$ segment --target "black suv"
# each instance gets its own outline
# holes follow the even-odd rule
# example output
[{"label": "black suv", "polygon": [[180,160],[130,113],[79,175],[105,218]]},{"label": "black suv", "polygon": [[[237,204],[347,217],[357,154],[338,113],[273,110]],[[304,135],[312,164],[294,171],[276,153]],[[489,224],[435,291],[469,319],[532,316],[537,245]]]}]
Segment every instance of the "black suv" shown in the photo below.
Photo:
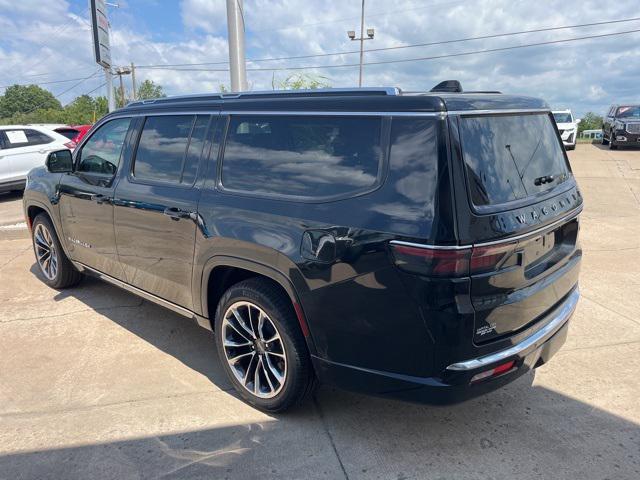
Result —
[{"label": "black suv", "polygon": [[45,167],[31,171],[23,201],[37,261],[45,282],[56,289],[72,286],[85,274],[98,277],[181,314],[214,331],[220,360],[238,391],[248,403],[268,411],[281,411],[302,400],[317,380],[360,392],[432,403],[454,403],[495,389],[547,361],[565,341],[570,317],[578,300],[578,276],[582,253],[577,240],[582,200],[549,109],[542,100],[491,93],[403,93],[395,88],[201,95],[136,102],[101,119],[75,150],[51,153]]},{"label": "black suv", "polygon": [[640,146],[640,105],[612,105],[603,121],[603,128],[602,145],[609,145],[610,150],[615,150],[619,146]]}]

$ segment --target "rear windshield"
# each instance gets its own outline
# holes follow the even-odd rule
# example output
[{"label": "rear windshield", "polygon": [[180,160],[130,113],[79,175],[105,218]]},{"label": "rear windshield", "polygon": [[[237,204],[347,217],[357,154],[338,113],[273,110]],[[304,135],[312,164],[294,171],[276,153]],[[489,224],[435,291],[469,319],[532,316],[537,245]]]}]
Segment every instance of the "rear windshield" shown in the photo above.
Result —
[{"label": "rear windshield", "polygon": [[55,131],[60,134],[71,140],[77,136],[79,132],[77,130],[71,129],[65,129],[59,128],[61,129],[56,129]]},{"label": "rear windshield", "polygon": [[462,117],[460,122],[463,153],[473,203],[477,206],[498,205],[540,194],[552,189],[567,180],[571,175],[559,140],[551,118],[548,114],[490,115]]}]

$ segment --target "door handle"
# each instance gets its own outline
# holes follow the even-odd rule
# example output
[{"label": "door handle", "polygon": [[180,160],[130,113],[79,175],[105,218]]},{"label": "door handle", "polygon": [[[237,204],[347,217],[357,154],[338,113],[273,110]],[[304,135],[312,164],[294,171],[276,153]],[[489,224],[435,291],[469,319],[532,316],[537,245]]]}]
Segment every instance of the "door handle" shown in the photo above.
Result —
[{"label": "door handle", "polygon": [[176,207],[168,207],[164,209],[163,213],[168,216],[173,220],[177,221],[184,218],[193,218],[194,212],[183,210]]},{"label": "door handle", "polygon": [[38,153],[42,154],[47,153],[47,151],[43,149],[39,150],[38,149]]},{"label": "door handle", "polygon": [[92,194],[90,198],[91,200],[96,202],[98,204],[110,203],[110,198],[105,196],[102,194]]}]

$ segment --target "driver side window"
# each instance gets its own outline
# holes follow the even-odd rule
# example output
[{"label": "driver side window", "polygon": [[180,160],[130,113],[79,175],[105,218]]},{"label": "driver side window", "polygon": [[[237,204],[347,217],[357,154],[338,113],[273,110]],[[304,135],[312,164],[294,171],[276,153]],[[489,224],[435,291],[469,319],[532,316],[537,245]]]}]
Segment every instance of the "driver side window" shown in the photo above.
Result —
[{"label": "driver side window", "polygon": [[80,172],[114,175],[118,167],[126,135],[128,131],[131,120],[130,118],[123,118],[110,121],[101,126],[88,140],[83,146],[79,154],[77,171]]}]

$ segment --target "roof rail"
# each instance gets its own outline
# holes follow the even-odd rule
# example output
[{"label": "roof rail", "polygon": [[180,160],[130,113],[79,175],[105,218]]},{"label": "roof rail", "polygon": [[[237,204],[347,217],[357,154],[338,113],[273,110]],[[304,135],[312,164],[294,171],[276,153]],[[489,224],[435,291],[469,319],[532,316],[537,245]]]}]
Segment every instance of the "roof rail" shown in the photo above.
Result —
[{"label": "roof rail", "polygon": [[290,90],[252,91],[233,93],[212,93],[185,95],[168,97],[146,100],[142,100],[130,102],[127,106],[135,106],[176,101],[181,102],[204,100],[219,100],[245,98],[261,98],[295,96],[329,96],[334,95],[338,96],[353,95],[379,95],[394,96],[402,94],[398,87],[367,87],[365,88],[337,88]]}]

